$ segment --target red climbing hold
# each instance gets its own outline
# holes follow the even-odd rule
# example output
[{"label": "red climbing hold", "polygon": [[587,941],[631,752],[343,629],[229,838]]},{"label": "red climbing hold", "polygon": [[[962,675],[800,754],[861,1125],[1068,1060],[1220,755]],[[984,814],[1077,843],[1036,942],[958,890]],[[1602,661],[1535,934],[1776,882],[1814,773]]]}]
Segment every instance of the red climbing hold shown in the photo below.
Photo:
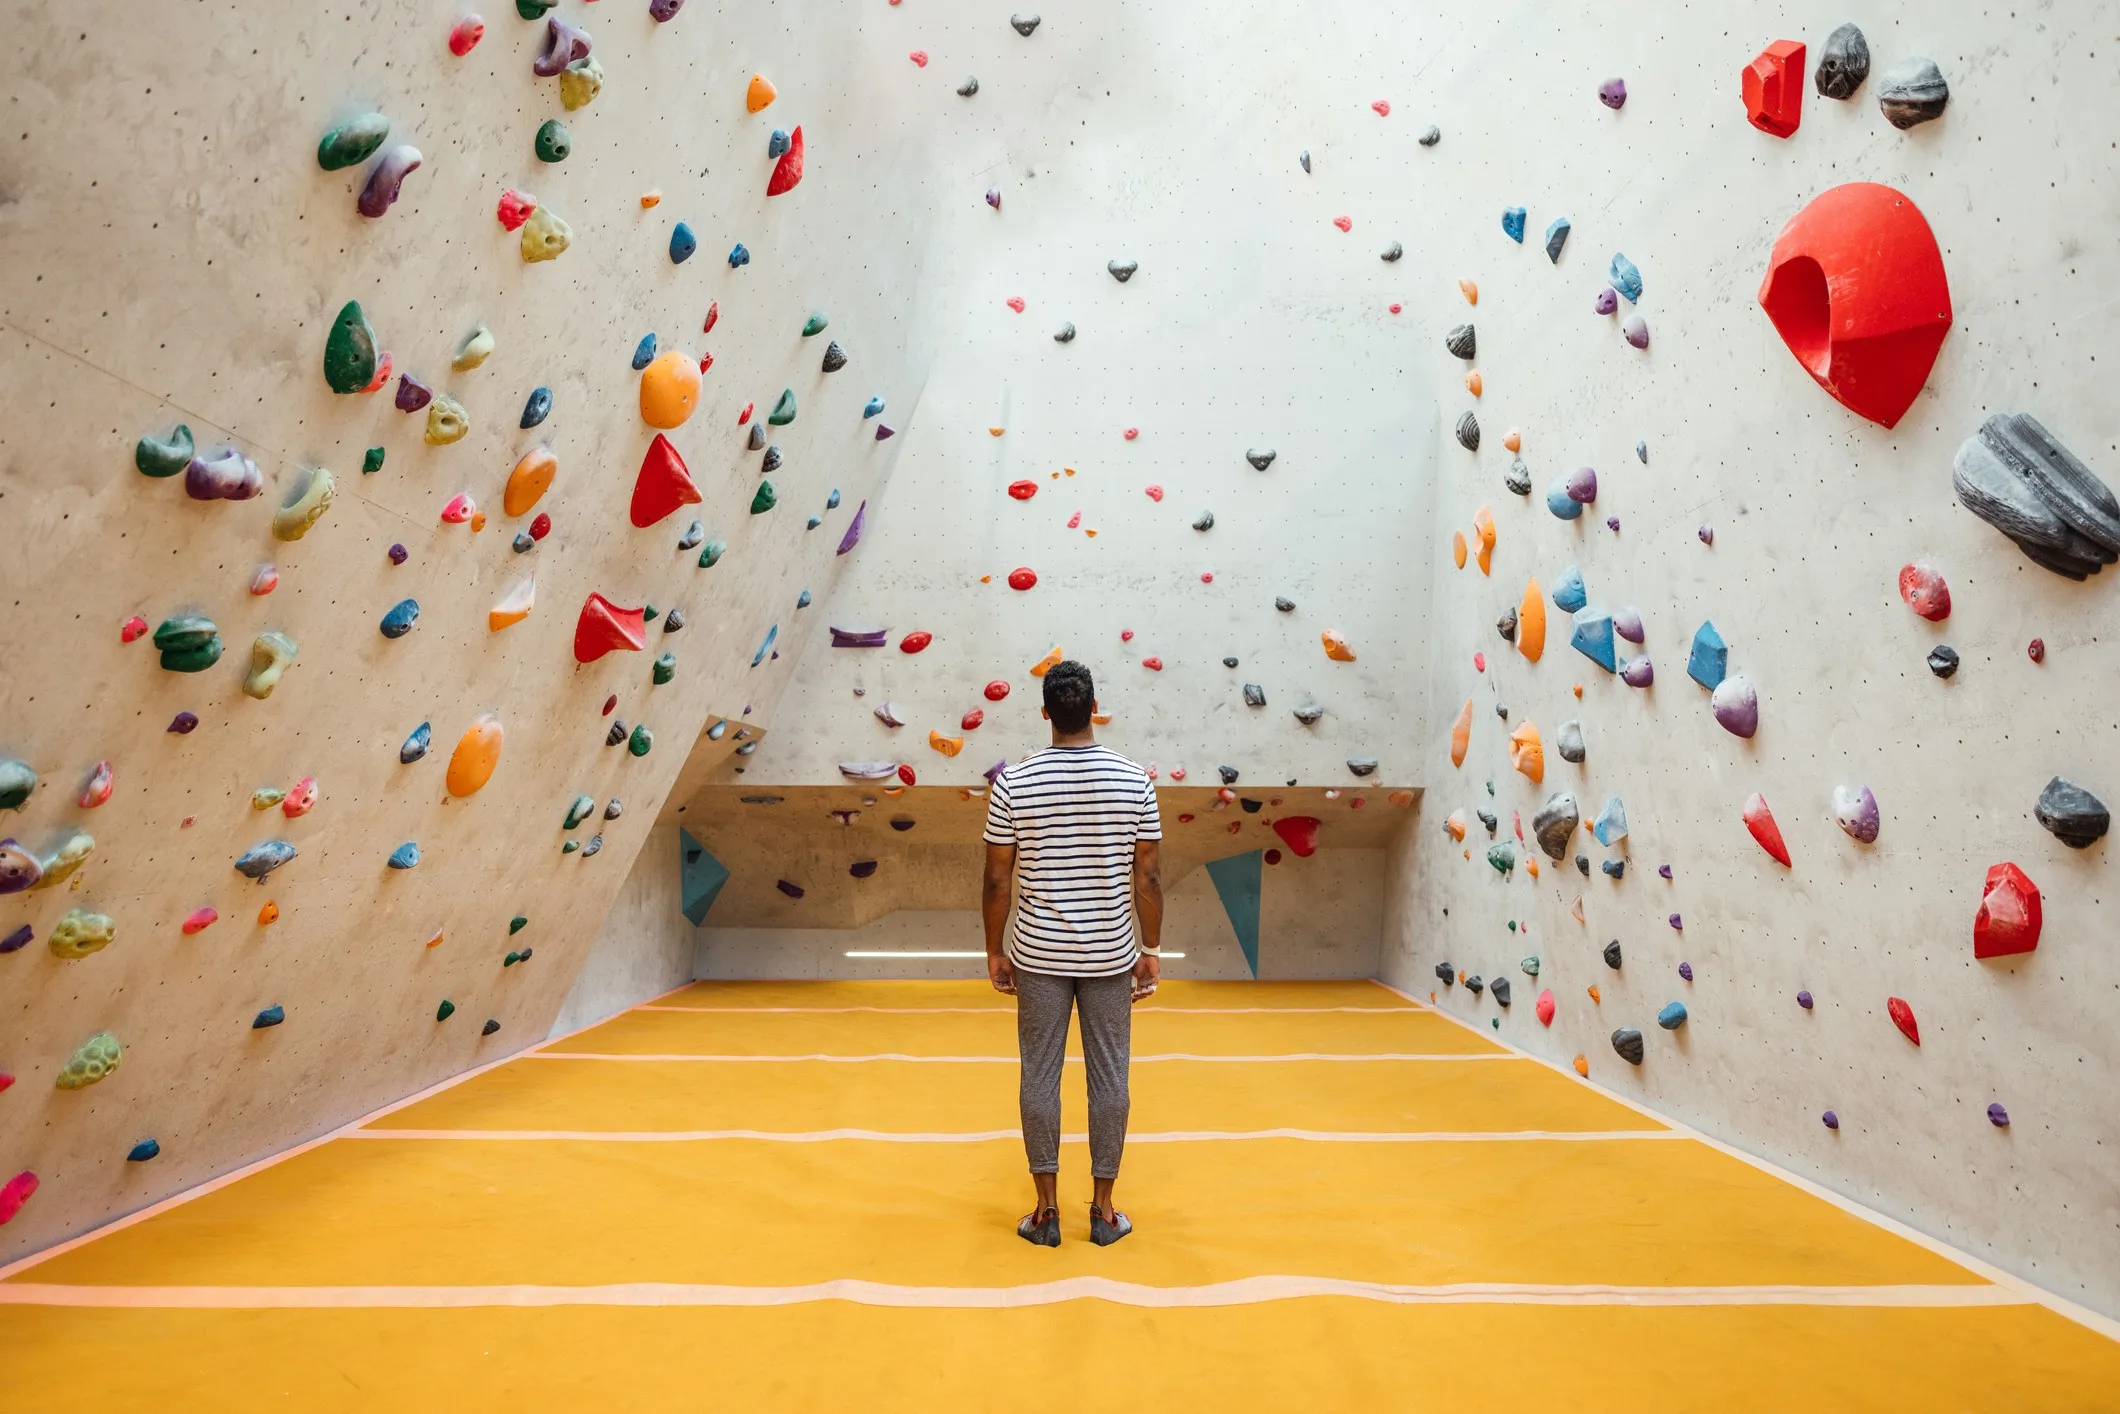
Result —
[{"label": "red climbing hold", "polygon": [[148,631],[149,625],[143,616],[135,615],[126,620],[121,627],[121,642],[129,644],[144,636]]},{"label": "red climbing hold", "polygon": [[983,709],[974,708],[965,713],[960,722],[960,730],[965,731],[977,730],[983,723],[984,719]]},{"label": "red climbing hold", "polygon": [[1131,427],[1124,429],[1123,434],[1124,439],[1129,441],[1136,440],[1139,435],[1139,431],[1138,427]]},{"label": "red climbing hold", "polygon": [[1372,102],[1370,106],[1380,116],[1389,116],[1392,107],[1388,101],[1380,99]]},{"label": "red climbing hold", "polygon": [[1888,427],[1896,426],[1924,385],[1953,317],[1943,260],[1929,225],[1908,197],[1886,185],[1853,182],[1826,191],[1791,219],[1776,241],[1758,299],[1793,356],[1829,394],[1858,415]]},{"label": "red climbing hold", "polygon": [[989,682],[984,689],[984,695],[988,701],[998,702],[1009,696],[1011,690],[1009,682],[997,679]]},{"label": "red climbing hold", "polygon": [[1942,575],[1925,564],[1911,563],[1902,567],[1898,579],[1898,586],[1902,599],[1920,616],[1930,621],[1941,622],[1949,617],[1951,606],[1949,589]]},{"label": "red climbing hold", "polygon": [[504,228],[511,232],[520,228],[536,210],[538,204],[535,197],[512,189],[506,189],[498,202],[497,216]]},{"label": "red climbing hold", "polygon": [[1921,1045],[1916,1019],[1908,1003],[1898,997],[1888,997],[1888,1013],[1895,1026],[1916,1046]]},{"label": "red climbing hold", "polygon": [[900,651],[906,654],[917,654],[929,646],[933,638],[932,633],[927,631],[915,631],[907,635],[900,643]]},{"label": "red climbing hold", "polygon": [[185,936],[193,935],[203,930],[218,920],[218,912],[209,906],[199,908],[185,918],[181,926],[181,931]]},{"label": "red climbing hold", "polygon": [[1020,591],[1026,591],[1034,587],[1038,582],[1038,575],[1029,567],[1019,567],[1008,574],[1007,581],[1011,588]]},{"label": "red climbing hold", "polygon": [[1321,821],[1315,817],[1296,816],[1276,819],[1271,826],[1274,831],[1298,858],[1309,858],[1316,850],[1317,836]]},{"label": "red climbing hold", "polygon": [[1020,297],[1011,296],[1004,302],[1013,311],[1019,314],[1023,313],[1025,308],[1025,301]]},{"label": "red climbing hold", "polygon": [[2043,662],[2046,649],[2042,638],[2033,638],[2028,645],[2027,649],[2028,657],[2035,663]]},{"label": "red climbing hold", "polygon": [[673,444],[659,432],[649,447],[638,472],[630,506],[630,520],[637,529],[652,526],[676,511],[681,505],[702,503],[703,498]]},{"label": "red climbing hold", "polygon": [[792,189],[802,181],[804,166],[804,140],[802,127],[798,124],[790,134],[788,150],[780,156],[769,181],[766,196],[771,197],[783,194]]},{"label": "red climbing hold", "polygon": [[[914,50],[909,53],[910,61],[923,68],[929,63],[929,57],[926,51]],[[894,4],[898,0],[893,0]]]},{"label": "red climbing hold", "polygon": [[1541,1024],[1550,1027],[1555,1011],[1555,1002],[1550,988],[1541,992],[1535,1003],[1535,1012]]},{"label": "red climbing hold", "polygon": [[1770,45],[1746,67],[1741,76],[1742,96],[1749,120],[1754,127],[1780,138],[1792,136],[1800,124],[1805,73],[1806,46],[1800,42],[1783,40]]},{"label": "red climbing hold", "polygon": [[1753,837],[1767,853],[1784,866],[1790,866],[1791,860],[1785,842],[1776,822],[1762,794],[1755,792],[1746,802],[1743,811],[1744,822]]},{"label": "red climbing hold", "polygon": [[552,524],[549,514],[541,513],[534,518],[529,527],[529,533],[534,541],[542,541],[550,532]]},{"label": "red climbing hold", "polygon": [[1152,671],[1159,672],[1163,670],[1163,663],[1159,656],[1149,656],[1142,660],[1143,666]]},{"label": "red climbing hold", "polygon": [[718,320],[718,301],[711,303],[703,324],[703,333],[710,333]]},{"label": "red climbing hold", "polygon": [[715,361],[712,353],[707,353],[702,355],[699,361],[699,369],[703,373],[711,369]]},{"label": "red climbing hold", "polygon": [[1975,957],[1981,959],[2027,953],[2036,949],[2043,923],[2041,895],[2036,885],[2013,863],[2002,863],[1990,867],[1985,878],[1984,895],[1974,923]]},{"label": "red climbing hold", "polygon": [[617,695],[612,693],[607,699],[601,710],[601,715],[608,716],[614,711],[618,701]]},{"label": "red climbing hold", "polygon": [[738,426],[746,425],[752,417],[756,404],[748,402],[740,413],[737,422]]},{"label": "red climbing hold", "polygon": [[0,1226],[13,1219],[32,1195],[37,1191],[39,1180],[35,1173],[26,1170],[19,1173],[0,1186]]},{"label": "red climbing hold", "polygon": [[599,593],[591,592],[585,601],[578,618],[574,642],[574,655],[578,663],[585,664],[596,661],[609,652],[621,650],[640,651],[645,647],[645,620],[641,608],[626,609],[616,606]]},{"label": "red climbing hold", "polygon": [[1282,853],[1277,849],[1267,849],[1263,855],[1263,862],[1268,865],[1278,865],[1282,860]]},{"label": "red climbing hold", "polygon": [[462,18],[449,34],[448,46],[452,54],[458,57],[466,56],[479,42],[485,31],[483,20],[476,13]]},{"label": "red climbing hold", "polygon": [[1027,501],[1036,495],[1038,488],[1034,480],[1023,479],[1011,482],[1007,489],[1010,496],[1020,501]]},{"label": "red climbing hold", "polygon": [[917,780],[915,772],[909,765],[902,764],[897,767],[897,776],[902,783],[907,786],[917,785]]},{"label": "red climbing hold", "polygon": [[1486,662],[1483,651],[1476,651],[1474,655],[1474,664],[1476,671],[1484,673],[1486,669]]}]

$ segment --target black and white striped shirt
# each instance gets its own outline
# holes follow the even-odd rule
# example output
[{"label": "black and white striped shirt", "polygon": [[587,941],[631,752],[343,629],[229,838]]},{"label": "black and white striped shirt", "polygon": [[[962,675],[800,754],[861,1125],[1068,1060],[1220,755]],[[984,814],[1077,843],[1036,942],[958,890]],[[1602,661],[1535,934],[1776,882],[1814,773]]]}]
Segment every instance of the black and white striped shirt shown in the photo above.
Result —
[{"label": "black and white striped shirt", "polygon": [[992,783],[984,839],[987,844],[1016,846],[1018,897],[1010,954],[1013,964],[1038,973],[1092,977],[1116,975],[1130,970],[1137,958],[1137,933],[1130,891],[1136,842],[1162,839],[1154,785],[1142,767],[1104,746],[1050,747],[1006,768]]}]

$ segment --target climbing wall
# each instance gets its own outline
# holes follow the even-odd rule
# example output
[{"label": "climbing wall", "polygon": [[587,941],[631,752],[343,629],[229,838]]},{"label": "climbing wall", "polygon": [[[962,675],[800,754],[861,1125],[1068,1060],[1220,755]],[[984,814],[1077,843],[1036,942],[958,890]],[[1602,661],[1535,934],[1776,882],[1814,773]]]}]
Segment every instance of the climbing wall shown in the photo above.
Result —
[{"label": "climbing wall", "polygon": [[85,1229],[543,1037],[681,767],[755,744],[853,541],[921,392],[932,334],[925,212],[949,89],[881,56],[884,40],[827,3],[640,5],[487,1],[482,34],[436,4],[260,6],[98,2],[13,16],[36,72],[24,74],[0,168],[6,378],[0,380],[0,578],[12,608],[0,694],[0,1087],[0,1260]]},{"label": "climbing wall", "polygon": [[[1962,448],[1995,414],[2029,414],[2108,485],[2120,485],[2120,413],[2105,392],[2120,255],[2096,234],[2116,198],[2109,165],[2111,4],[2013,13],[1969,5],[1663,7],[1650,27],[1573,6],[1532,36],[1525,6],[1502,4],[1423,27],[1407,48],[1429,58],[1410,93],[1379,85],[1399,114],[1443,127],[1405,236],[1427,276],[1409,296],[1429,384],[1443,390],[1437,520],[1409,549],[1433,568],[1432,712],[1416,770],[1425,791],[1388,900],[1386,977],[1500,1037],[2099,1309],[2120,1309],[2113,1249],[2116,1049],[2106,1015],[2119,982],[2106,842],[2075,848],[2035,817],[2054,776],[2111,801],[2120,784],[2111,568],[2078,583],[2034,562],[1953,488]],[[1992,869],[2012,863],[2037,890],[2045,925],[2029,953],[2006,885],[1978,924]],[[1852,18],[1865,33],[1871,71],[1844,101],[1819,92],[1847,70],[1834,29]],[[1772,269],[1787,279],[1787,343],[1759,297]],[[1360,180],[1381,197],[1407,180],[1400,163],[1365,163]],[[1834,198],[1783,234],[1823,194],[1846,183],[1882,183],[1884,197]],[[1914,58],[1932,60],[1949,91],[1892,76]],[[1476,328],[1476,359],[1455,358],[1444,337],[1460,323]],[[1516,766],[1510,737],[1536,728],[1542,761]],[[1831,330],[1801,307],[1823,284],[1833,295]],[[1453,765],[1451,724],[1470,700],[1462,765]],[[2098,814],[2057,799],[2062,835]],[[1451,430],[1467,410],[1483,429],[1475,452]],[[1492,514],[1491,574],[1482,572],[1477,524]],[[1557,217],[1573,223],[1556,261],[1544,238]],[[1534,608],[1543,611],[1541,654],[1527,657]],[[1624,80],[1624,107],[1599,102],[1612,79]]]}]

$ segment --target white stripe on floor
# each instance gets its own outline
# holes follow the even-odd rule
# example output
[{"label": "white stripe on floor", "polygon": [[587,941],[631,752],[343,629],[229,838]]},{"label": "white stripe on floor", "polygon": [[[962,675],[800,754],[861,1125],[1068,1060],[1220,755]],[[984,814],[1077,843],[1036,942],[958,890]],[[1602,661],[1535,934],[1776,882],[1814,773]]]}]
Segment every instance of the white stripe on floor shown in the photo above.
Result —
[{"label": "white stripe on floor", "polygon": [[[840,1063],[900,1062],[946,1064],[982,1063],[1015,1065],[1021,1062],[1017,1055],[965,1056],[927,1056],[898,1053],[754,1055],[736,1054],[656,1053],[625,1054],[541,1050],[525,1054],[521,1059],[632,1062],[771,1063],[819,1062]],[[1179,1053],[1132,1056],[1133,1064],[1180,1061],[1236,1064],[1296,1062],[1523,1062],[1529,1057],[1498,1051],[1490,1053],[1444,1054],[1385,1053],[1363,1054],[1299,1053],[1268,1055],[1218,1055]],[[1081,1056],[1067,1056],[1067,1064],[1082,1064]]]},{"label": "white stripe on floor", "polygon": [[[343,1137],[355,1139],[518,1142],[567,1141],[610,1143],[680,1143],[745,1140],[798,1144],[849,1141],[919,1144],[967,1144],[1021,1140],[1020,1129],[955,1132],[899,1132],[849,1128],[796,1132],[737,1129],[653,1131],[422,1129],[370,1129],[357,1130]],[[1651,1140],[1667,1140],[1682,1137],[1673,1130],[1396,1132],[1350,1132],[1276,1128],[1251,1131],[1178,1131],[1128,1134],[1127,1144],[1143,1144],[1273,1140],[1369,1144]],[[1088,1134],[1062,1134],[1063,1142],[1088,1142]]]}]

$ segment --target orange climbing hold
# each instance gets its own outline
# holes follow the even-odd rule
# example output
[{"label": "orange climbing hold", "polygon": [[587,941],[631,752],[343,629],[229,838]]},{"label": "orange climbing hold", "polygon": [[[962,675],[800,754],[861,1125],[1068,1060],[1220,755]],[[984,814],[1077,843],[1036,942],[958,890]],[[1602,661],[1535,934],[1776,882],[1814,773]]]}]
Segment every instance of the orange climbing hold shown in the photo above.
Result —
[{"label": "orange climbing hold", "polygon": [[1316,851],[1318,830],[1322,821],[1314,817],[1296,816],[1276,819],[1271,826],[1274,831],[1298,858],[1309,858]]},{"label": "orange climbing hold", "polygon": [[947,757],[956,757],[961,751],[965,742],[962,737],[943,737],[938,730],[931,730],[929,744],[932,749]]},{"label": "orange climbing hold", "polygon": [[1598,987],[1593,984],[1587,988],[1587,994],[1593,1002],[1601,1005],[1601,994]]},{"label": "orange climbing hold", "polygon": [[754,114],[761,111],[772,103],[777,96],[777,89],[762,74],[754,73],[749,82],[746,97],[747,110]]},{"label": "orange climbing hold", "polygon": [[1516,429],[1511,429],[1504,435],[1503,444],[1506,449],[1512,453],[1521,452],[1522,438],[1520,431]]},{"label": "orange climbing hold", "polygon": [[1466,374],[1464,381],[1467,390],[1476,398],[1483,395],[1483,378],[1477,369]]},{"label": "orange climbing hold", "polygon": [[574,656],[579,664],[592,663],[613,650],[640,651],[645,647],[645,622],[643,610],[619,608],[599,593],[592,592],[586,599],[578,618],[574,642]]},{"label": "orange climbing hold", "polygon": [[1526,721],[1510,734],[1511,767],[1524,775],[1535,784],[1543,781],[1544,760],[1542,739],[1534,723]]},{"label": "orange climbing hold", "polygon": [[804,140],[802,127],[798,124],[791,133],[789,147],[779,158],[769,180],[766,195],[770,197],[781,195],[792,189],[800,183],[804,174]]},{"label": "orange climbing hold", "polygon": [[1586,1057],[1579,1054],[1573,1059],[1573,1065],[1578,1075],[1587,1078],[1589,1074],[1589,1069]]},{"label": "orange climbing hold", "polygon": [[1529,876],[1534,879],[1539,878],[1540,868],[1539,861],[1535,858],[1526,857],[1525,862],[1525,867]]},{"label": "orange climbing hold", "polygon": [[262,926],[269,926],[278,920],[280,913],[275,901],[268,900],[261,908],[257,916],[258,923]]},{"label": "orange climbing hold", "polygon": [[498,764],[503,742],[503,728],[497,716],[489,713],[481,717],[465,730],[452,754],[444,782],[450,795],[462,798],[475,793],[487,784]]},{"label": "orange climbing hold", "polygon": [[1388,793],[1387,799],[1388,803],[1402,809],[1410,808],[1414,805],[1416,797],[1411,791],[1399,790]]},{"label": "orange climbing hold", "polygon": [[1478,285],[1469,278],[1460,278],[1457,283],[1461,292],[1469,304],[1476,306],[1478,302]]},{"label": "orange climbing hold", "polygon": [[1000,427],[988,427],[989,435],[997,438],[1004,435],[1005,429]]},{"label": "orange climbing hold", "polygon": [[1519,606],[1516,641],[1519,652],[1530,662],[1538,662],[1542,656],[1546,631],[1545,601],[1538,582],[1535,577],[1529,581]]},{"label": "orange climbing hold", "polygon": [[489,632],[495,632],[520,622],[529,616],[534,606],[535,582],[533,576],[526,578],[512,589],[489,610]]},{"label": "orange climbing hold", "polygon": [[1455,567],[1459,569],[1463,568],[1467,562],[1467,547],[1464,535],[1461,531],[1454,531],[1452,541],[1452,556]]},{"label": "orange climbing hold", "polygon": [[1061,646],[1056,645],[1037,663],[1029,671],[1032,677],[1041,679],[1064,659],[1064,652]]},{"label": "orange climbing hold", "polygon": [[636,528],[646,528],[664,519],[684,505],[701,503],[703,498],[675,446],[659,432],[651,444],[638,471],[630,505],[630,521]]},{"label": "orange climbing hold", "polygon": [[652,189],[640,195],[639,202],[643,209],[653,208],[661,202],[663,193],[658,189]]},{"label": "orange climbing hold", "polygon": [[1462,811],[1454,811],[1444,822],[1446,833],[1455,841],[1462,841],[1466,836],[1468,824]]},{"label": "orange climbing hold", "polygon": [[657,356],[642,374],[639,397],[641,417],[652,427],[667,430],[681,426],[692,414],[698,402],[702,381],[699,368],[690,355],[678,349],[671,349]]},{"label": "orange climbing hold", "polygon": [[1356,661],[1356,655],[1345,635],[1336,630],[1328,629],[1321,632],[1321,642],[1327,657],[1333,661],[1346,662]]},{"label": "orange climbing hold", "polygon": [[1496,529],[1491,508],[1483,506],[1475,512],[1473,520],[1474,542],[1476,546],[1476,561],[1483,575],[1491,573],[1492,554],[1496,543]]},{"label": "orange climbing hold", "polygon": [[1469,745],[1469,738],[1473,714],[1473,699],[1468,697],[1452,729],[1450,753],[1453,767],[1462,767]]},{"label": "orange climbing hold", "polygon": [[531,510],[549,489],[555,477],[558,465],[556,456],[549,448],[537,447],[524,454],[511,473],[504,492],[503,509],[510,517],[518,517]]}]

